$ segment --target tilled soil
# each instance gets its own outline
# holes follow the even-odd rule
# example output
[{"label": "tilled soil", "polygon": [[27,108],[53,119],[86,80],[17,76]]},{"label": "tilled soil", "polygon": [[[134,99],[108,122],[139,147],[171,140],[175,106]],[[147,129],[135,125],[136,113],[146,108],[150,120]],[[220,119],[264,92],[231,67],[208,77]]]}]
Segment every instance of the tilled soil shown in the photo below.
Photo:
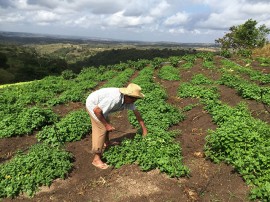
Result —
[{"label": "tilled soil", "polygon": [[[167,201],[174,202],[186,202],[193,201],[208,202],[212,201],[229,202],[233,202],[248,201],[248,194],[250,189],[245,183],[239,174],[235,172],[232,166],[223,163],[219,164],[215,164],[206,158],[204,154],[205,137],[209,129],[215,130],[217,126],[212,121],[211,116],[204,110],[198,99],[184,98],[177,97],[177,90],[181,82],[189,81],[193,75],[200,73],[204,74],[213,80],[217,80],[220,76],[219,72],[202,68],[202,60],[197,60],[194,66],[189,70],[180,70],[181,81],[166,81],[159,79],[155,74],[154,79],[166,89],[168,96],[167,102],[177,107],[181,108],[193,103],[197,105],[192,110],[185,112],[185,120],[171,127],[170,130],[177,130],[182,131],[175,140],[181,145],[184,164],[190,168],[190,176],[182,178],[171,178],[157,170],[152,170],[148,172],[142,172],[137,165],[126,165],[118,169],[110,168],[106,170],[102,170],[98,169],[91,164],[93,156],[91,152],[91,133],[80,141],[66,144],[66,149],[74,155],[74,166],[72,171],[65,180],[60,179],[56,179],[50,187],[41,187],[41,190],[32,199],[25,196],[20,196],[14,199],[3,199],[3,201],[37,201],[46,202],[50,201],[85,202],[101,202],[105,201],[116,202],[128,201],[133,202],[142,202],[146,201],[161,202]],[[247,102],[250,109],[255,117],[260,119],[270,124],[270,117],[262,104],[251,100],[244,100],[237,95],[236,91],[224,86],[219,86],[219,92],[221,96],[221,101],[230,105],[234,106],[242,101]],[[31,145],[36,143],[35,133],[30,136],[17,137],[1,139],[0,141],[1,163],[10,159],[18,149],[26,149]],[[128,121],[126,112],[121,112],[113,115],[111,118],[112,123],[118,131],[116,131],[111,135],[111,139],[117,140],[121,141],[124,137],[133,138],[137,130],[131,126]],[[68,103],[70,104],[55,106],[54,111],[62,116],[74,110],[84,108],[83,103]],[[215,64],[219,65],[219,58],[215,58]],[[264,70],[256,65],[256,69]]]}]

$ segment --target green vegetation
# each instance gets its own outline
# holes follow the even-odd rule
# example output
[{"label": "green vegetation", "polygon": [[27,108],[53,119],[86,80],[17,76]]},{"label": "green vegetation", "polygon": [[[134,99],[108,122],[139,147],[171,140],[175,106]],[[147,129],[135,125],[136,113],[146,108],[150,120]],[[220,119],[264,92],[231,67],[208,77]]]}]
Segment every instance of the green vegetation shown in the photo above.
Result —
[{"label": "green vegetation", "polygon": [[257,28],[258,21],[250,19],[243,24],[237,26],[233,26],[228,30],[231,31],[223,36],[223,37],[216,40],[216,43],[220,44],[222,49],[223,56],[230,56],[229,52],[230,48],[237,51],[239,55],[246,57],[250,57],[252,53],[252,49],[259,47],[263,47],[268,41],[267,36],[270,32],[270,29],[265,26],[267,25],[261,25]]},{"label": "green vegetation", "polygon": [[178,69],[173,67],[174,66],[165,65],[167,66],[163,66],[159,71],[158,76],[163,79],[167,80],[171,80],[171,81],[175,80],[177,80],[175,81],[180,80],[179,71]]},{"label": "green vegetation", "polygon": [[[180,97],[195,97],[201,99],[201,103],[205,105],[205,109],[212,115],[214,121],[219,127],[214,131],[210,129],[206,138],[205,154],[216,163],[223,161],[233,165],[236,170],[241,174],[247,183],[253,187],[250,197],[252,199],[262,199],[262,201],[269,201],[270,197],[270,189],[269,184],[270,158],[269,154],[270,150],[269,139],[270,129],[269,125],[252,117],[245,103],[240,103],[234,108],[222,103],[219,99],[219,95],[216,86],[215,81],[209,82],[209,79],[202,79],[203,75],[195,75],[192,80],[181,85],[178,92]],[[242,89],[251,89],[246,86]],[[243,94],[241,95],[245,97],[247,95]],[[230,81],[234,81],[234,79],[230,79]],[[249,85],[246,81],[245,84]]]},{"label": "green vegetation", "polygon": [[[224,66],[222,77],[219,81],[219,83],[236,89],[239,95],[241,95],[243,98],[252,99],[259,101],[268,105],[270,105],[270,87],[261,85],[257,85],[256,81],[257,82],[261,84],[269,84],[270,82],[270,74],[264,74],[259,71],[253,70],[249,68],[245,67],[242,67],[234,63],[227,60],[223,60],[222,62]],[[251,78],[250,79],[249,81],[241,77],[241,75],[247,75]],[[253,82],[250,81],[255,81]]]},{"label": "green vegetation", "polygon": [[[241,95],[243,98],[252,99],[263,102],[264,103],[268,105],[270,104],[270,88],[268,87],[261,87],[256,84],[257,83],[253,83],[246,81],[246,80],[234,75],[230,74],[223,74],[223,75],[219,83],[236,89],[239,95]],[[265,94],[264,98],[263,96],[262,98],[262,94]]]},{"label": "green vegetation", "polygon": [[16,44],[0,44],[0,84],[12,83],[16,82],[29,81],[41,79],[47,76],[57,76],[61,75],[63,71],[68,70],[76,74],[80,73],[83,68],[88,67],[93,67],[97,68],[101,66],[108,68],[120,63],[128,63],[128,61],[136,61],[144,59],[147,60],[151,60],[156,57],[163,58],[172,57],[170,62],[173,62],[173,56],[184,55],[188,53],[193,54],[194,52],[190,49],[170,48],[172,49],[164,48],[159,49],[149,48],[143,48],[139,49],[132,46],[123,47],[113,46],[105,48],[99,48],[89,44],[78,44],[74,42],[73,44],[69,43],[64,43],[36,45],[29,44],[25,45]]},{"label": "green vegetation", "polygon": [[46,126],[38,133],[36,137],[37,137],[38,141],[43,142],[49,144],[53,146],[57,146],[67,142],[77,141],[80,140],[90,132],[91,128],[90,120],[89,116],[85,110],[79,110],[70,113],[65,117],[61,119],[62,120],[58,122],[53,125]]},{"label": "green vegetation", "polygon": [[[177,109],[165,102],[166,94],[164,90],[158,85],[154,83],[152,79],[153,75],[153,68],[147,67],[140,71],[140,74],[132,82],[140,84],[141,87],[146,90],[145,94],[146,98],[138,101],[137,104],[138,108],[142,113],[143,118],[147,126],[149,134],[145,137],[137,134],[133,140],[127,139],[122,142],[120,146],[113,147],[104,153],[104,156],[109,164],[113,165],[117,168],[125,164],[137,163],[143,171],[147,171],[156,168],[172,177],[178,177],[187,175],[189,172],[188,168],[183,165],[181,154],[181,147],[172,139],[176,136],[177,132],[169,132],[168,129],[171,125],[175,124],[184,119],[184,115]],[[131,112],[129,117],[130,121],[135,127],[139,127],[134,115]]]},{"label": "green vegetation", "polygon": [[71,154],[59,148],[54,147],[50,147],[45,144],[39,144],[32,146],[26,154],[19,151],[13,159],[7,163],[1,164],[0,169],[0,198],[9,197],[15,197],[21,193],[25,193],[30,196],[33,196],[40,186],[45,185],[50,186],[54,178],[65,178],[67,172],[71,170],[72,166],[71,162],[72,158]]},{"label": "green vegetation", "polygon": [[[235,107],[231,107],[221,102],[218,90],[218,85],[222,84],[236,89],[241,97],[270,105],[269,74],[262,73],[249,67],[243,67],[228,60],[221,60],[221,68],[217,68],[213,61],[214,55],[200,53],[192,55],[181,55],[164,58],[153,56],[152,60],[147,58],[123,61],[116,64],[90,66],[75,74],[71,69],[63,70],[60,75],[53,75],[34,81],[20,85],[11,85],[0,89],[0,116],[3,117],[0,123],[0,138],[32,134],[37,130],[37,139],[39,143],[33,146],[26,152],[19,151],[10,161],[5,162],[0,165],[0,198],[14,197],[24,192],[33,197],[39,186],[51,184],[53,180],[60,177],[64,178],[72,167],[72,156],[61,147],[67,142],[81,140],[91,129],[89,117],[85,110],[73,111],[62,117],[53,112],[53,106],[73,102],[85,103],[86,96],[102,82],[106,83],[101,87],[115,86],[120,87],[131,81],[140,85],[145,91],[146,98],[137,101],[137,107],[141,111],[149,132],[146,137],[142,137],[140,129],[134,139],[125,139],[120,145],[112,147],[103,154],[109,164],[113,165],[117,168],[126,164],[136,163],[144,171],[157,168],[171,177],[189,176],[189,170],[183,163],[181,147],[174,139],[181,131],[169,131],[169,127],[185,119],[183,112],[191,109],[197,104],[190,104],[181,110],[174,106],[168,104],[166,90],[159,84],[154,82],[153,78],[155,71],[161,79],[180,80],[179,70],[191,69],[195,62],[200,61],[204,68],[211,68],[211,71],[219,71],[222,75],[218,81],[214,81],[203,74],[195,74],[189,81],[181,83],[178,90],[178,96],[182,98],[187,97],[199,98],[200,102],[218,126],[216,130],[209,130],[206,140],[205,151],[208,158],[217,163],[224,162],[233,165],[236,170],[252,188],[250,198],[265,201],[270,201],[269,175],[270,168],[269,141],[270,125],[252,117],[245,103],[240,103]],[[129,113],[129,122],[138,129],[139,125],[133,113]],[[267,58],[257,60],[267,63]]]},{"label": "green vegetation", "polygon": [[[252,81],[256,81],[261,83],[262,84],[266,84],[270,83],[270,74],[266,74],[260,71],[255,70],[247,66],[245,67],[243,67],[231,61],[227,60],[223,60],[221,61],[225,72],[237,74],[238,73],[247,75],[250,79]],[[267,63],[264,61],[267,61],[267,58],[262,59],[262,58],[257,59],[262,62]]]},{"label": "green vegetation", "polygon": [[196,55],[184,55],[182,58],[184,62],[185,63],[180,66],[185,69],[189,69],[192,68],[196,59]]},{"label": "green vegetation", "polygon": [[101,87],[110,87],[112,86],[117,87],[121,87],[125,85],[125,83],[127,83],[129,79],[134,72],[134,69],[128,68],[126,69],[117,76],[110,80],[104,85]]},{"label": "green vegetation", "polygon": [[208,156],[216,162],[224,161],[233,165],[238,172],[243,176],[247,184],[252,185],[254,188],[251,193],[251,199],[261,198],[265,201],[270,200],[269,177],[270,171],[269,166],[270,162],[269,151],[269,139],[270,129],[269,125],[252,117],[246,105],[241,103],[234,108],[229,107],[225,105],[216,106],[211,109],[211,113],[213,114],[213,120],[220,126],[214,131],[209,131],[209,135],[207,137],[207,143],[205,147],[207,156]]},{"label": "green vegetation", "polygon": [[0,71],[1,69],[0,83],[4,84],[5,83],[11,83],[24,81],[28,81],[37,79],[41,79],[46,76],[51,75],[60,75],[62,71],[68,68],[68,64],[65,60],[60,58],[53,54],[49,55],[42,55],[36,51],[36,49],[28,46],[16,45],[6,45],[0,44],[0,55],[2,55],[0,58]]},{"label": "green vegetation", "polygon": [[259,62],[261,66],[266,67],[270,67],[270,58],[261,57],[257,57],[259,58],[256,58],[258,62]]},{"label": "green vegetation", "polygon": [[1,109],[0,113],[3,118],[0,123],[0,138],[30,134],[35,130],[39,129],[44,126],[53,123],[57,120],[57,115],[53,113],[54,112],[50,109],[41,108],[39,107],[25,108],[21,106],[14,106],[10,105],[10,106],[5,105],[8,109]]}]

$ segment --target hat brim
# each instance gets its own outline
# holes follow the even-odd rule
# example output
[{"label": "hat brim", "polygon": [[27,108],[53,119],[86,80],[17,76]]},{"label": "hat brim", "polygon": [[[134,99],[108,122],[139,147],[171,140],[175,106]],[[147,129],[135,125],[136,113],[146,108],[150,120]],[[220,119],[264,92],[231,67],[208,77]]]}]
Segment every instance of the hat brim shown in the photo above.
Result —
[{"label": "hat brim", "polygon": [[123,94],[131,97],[140,98],[138,99],[143,98],[146,96],[142,93],[136,94],[132,93],[131,94],[127,88],[120,88],[119,91]]}]

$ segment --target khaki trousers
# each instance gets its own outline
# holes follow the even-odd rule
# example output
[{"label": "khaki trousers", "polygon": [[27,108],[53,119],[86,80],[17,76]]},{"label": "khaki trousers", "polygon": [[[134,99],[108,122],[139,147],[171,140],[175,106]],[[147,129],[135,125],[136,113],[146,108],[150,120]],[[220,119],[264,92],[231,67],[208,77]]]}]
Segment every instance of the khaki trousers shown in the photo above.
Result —
[{"label": "khaki trousers", "polygon": [[[97,121],[88,111],[88,113],[90,116],[92,127],[92,153],[102,153],[103,151],[104,143],[109,141],[109,133],[106,129],[104,125],[99,121]],[[109,121],[108,119],[107,121]]]}]

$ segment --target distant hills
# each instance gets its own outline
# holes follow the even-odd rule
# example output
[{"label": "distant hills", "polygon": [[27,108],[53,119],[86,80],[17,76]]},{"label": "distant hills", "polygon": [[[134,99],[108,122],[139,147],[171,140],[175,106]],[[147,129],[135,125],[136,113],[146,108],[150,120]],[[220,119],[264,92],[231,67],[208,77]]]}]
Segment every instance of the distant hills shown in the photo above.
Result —
[{"label": "distant hills", "polygon": [[0,84],[11,83],[41,79],[47,76],[54,75],[61,75],[63,71],[68,70],[78,74],[84,67],[97,67],[102,66],[109,67],[120,63],[124,63],[128,61],[151,60],[158,57],[163,58],[167,58],[173,56],[181,56],[187,54],[194,54],[198,51],[212,51],[216,52],[219,48],[214,44],[191,43],[157,42],[128,41],[120,40],[72,36],[53,35],[16,32],[6,32],[0,31]]},{"label": "distant hills", "polygon": [[94,37],[70,36],[59,35],[39,34],[20,32],[12,32],[0,31],[0,43],[10,43],[29,44],[33,44],[63,43],[69,43],[82,44],[80,43],[89,44],[103,44],[119,45],[124,44],[133,46],[152,47],[163,47],[167,48],[176,47],[180,47],[185,48],[183,47],[192,48],[197,47],[201,48],[206,47],[210,48],[219,47],[215,44],[211,43],[187,43],[165,42],[152,42],[132,41],[120,40],[100,38]]}]

